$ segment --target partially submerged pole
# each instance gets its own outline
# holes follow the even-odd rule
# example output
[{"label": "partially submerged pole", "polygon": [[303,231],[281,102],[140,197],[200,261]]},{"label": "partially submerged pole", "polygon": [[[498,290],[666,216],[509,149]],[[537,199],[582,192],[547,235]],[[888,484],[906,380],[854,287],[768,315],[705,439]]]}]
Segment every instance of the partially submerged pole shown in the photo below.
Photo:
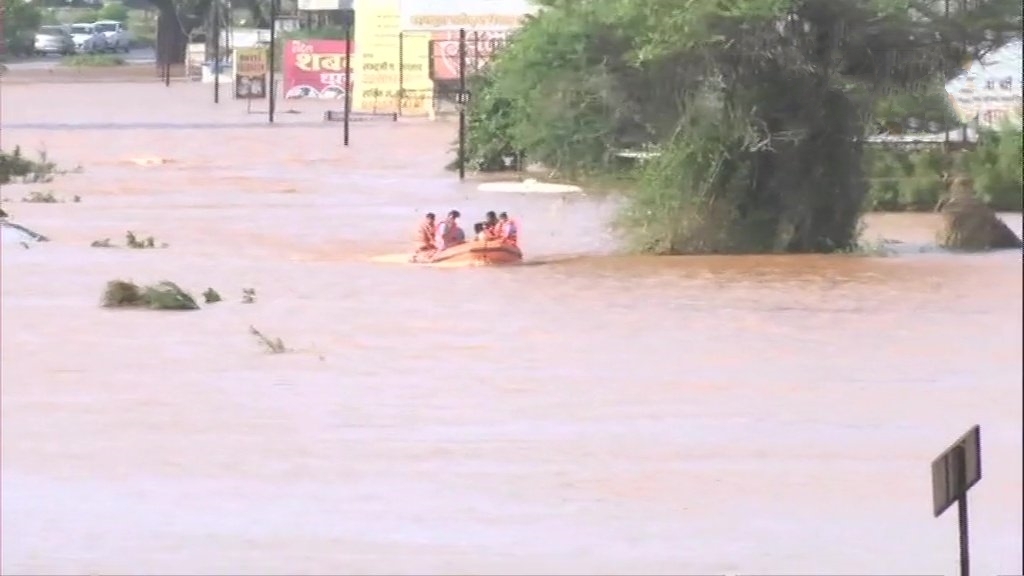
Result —
[{"label": "partially submerged pole", "polygon": [[459,110],[459,130],[458,153],[458,168],[460,181],[465,179],[465,156],[466,122],[465,109],[468,102],[466,91],[466,80],[465,76],[466,60],[466,32],[465,28],[461,28],[459,32],[459,94],[457,99]]}]

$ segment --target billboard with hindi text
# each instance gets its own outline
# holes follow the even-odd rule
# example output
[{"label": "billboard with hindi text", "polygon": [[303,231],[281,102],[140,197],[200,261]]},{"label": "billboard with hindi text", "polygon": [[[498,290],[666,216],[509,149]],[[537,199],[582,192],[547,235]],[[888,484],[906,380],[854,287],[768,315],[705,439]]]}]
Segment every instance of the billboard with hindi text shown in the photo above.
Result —
[{"label": "billboard with hindi text", "polygon": [[[346,70],[345,66],[347,41],[341,40],[309,39],[305,40],[290,40],[285,43],[283,54],[284,92],[285,98],[310,98],[339,99],[344,97],[345,91]],[[353,70],[349,81],[353,86],[357,80],[357,75]],[[354,62],[356,56],[352,53],[349,60]]]},{"label": "billboard with hindi text", "polygon": [[[460,77],[460,33],[456,29],[447,31],[435,31],[431,33],[431,66],[432,80],[454,80]],[[506,42],[511,30],[493,30],[491,31],[467,31],[465,47],[466,75],[479,71]]]}]

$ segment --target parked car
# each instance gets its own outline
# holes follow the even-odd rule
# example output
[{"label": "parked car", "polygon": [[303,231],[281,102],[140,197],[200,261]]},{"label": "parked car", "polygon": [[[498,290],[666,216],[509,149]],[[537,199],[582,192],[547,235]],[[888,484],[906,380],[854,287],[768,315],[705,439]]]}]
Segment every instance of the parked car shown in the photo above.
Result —
[{"label": "parked car", "polygon": [[52,54],[69,55],[75,53],[75,43],[67,28],[62,26],[50,25],[40,27],[35,35],[34,42],[34,51],[38,54]]},{"label": "parked car", "polygon": [[102,20],[94,23],[94,27],[105,36],[108,49],[112,52],[120,50],[127,53],[130,50],[132,39],[131,33],[122,22],[110,20]]},{"label": "parked car", "polygon": [[107,51],[107,44],[105,35],[97,30],[93,24],[81,23],[72,25],[70,30],[75,46],[77,52],[84,53],[95,53]]}]

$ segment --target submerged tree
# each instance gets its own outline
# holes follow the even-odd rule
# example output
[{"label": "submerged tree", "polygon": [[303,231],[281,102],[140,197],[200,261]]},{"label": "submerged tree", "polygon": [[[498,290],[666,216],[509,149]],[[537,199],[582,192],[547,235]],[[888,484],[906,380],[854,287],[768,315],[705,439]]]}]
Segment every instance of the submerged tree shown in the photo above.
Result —
[{"label": "submerged tree", "polygon": [[[860,138],[871,129],[869,119],[879,99],[898,90],[913,91],[959,72],[965,62],[1003,44],[1020,31],[1020,3],[1009,0],[990,0],[955,6],[951,18],[945,18],[943,3],[909,0],[734,0],[726,4],[701,0],[544,0],[540,11],[488,68],[489,79],[475,95],[471,116],[473,130],[501,130],[486,140],[498,141],[566,174],[612,170],[617,149],[651,145],[660,154],[637,169],[638,182],[621,217],[624,230],[640,249],[663,253],[700,252],[829,251],[853,247],[865,192]],[[484,166],[502,146],[487,146],[478,133],[470,136],[470,160]],[[501,102],[502,121],[492,119],[495,102]]]}]

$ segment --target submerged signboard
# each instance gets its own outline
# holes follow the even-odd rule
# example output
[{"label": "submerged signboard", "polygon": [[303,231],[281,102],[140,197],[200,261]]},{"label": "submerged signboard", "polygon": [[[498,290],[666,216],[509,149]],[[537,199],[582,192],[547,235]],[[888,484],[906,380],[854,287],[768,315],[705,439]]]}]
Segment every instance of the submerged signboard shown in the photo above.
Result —
[{"label": "submerged signboard", "polygon": [[268,52],[263,48],[241,48],[235,50],[233,61],[234,65],[234,94],[236,99],[265,99],[267,94]]},{"label": "submerged signboard", "polygon": [[[345,62],[346,58],[346,40],[335,40],[313,39],[309,40],[291,40],[285,43],[283,58],[284,86],[284,98],[312,98],[339,99],[344,97],[346,76]],[[354,84],[357,76],[353,73],[350,78],[350,83]],[[354,55],[350,55],[350,59],[354,60]]]}]

